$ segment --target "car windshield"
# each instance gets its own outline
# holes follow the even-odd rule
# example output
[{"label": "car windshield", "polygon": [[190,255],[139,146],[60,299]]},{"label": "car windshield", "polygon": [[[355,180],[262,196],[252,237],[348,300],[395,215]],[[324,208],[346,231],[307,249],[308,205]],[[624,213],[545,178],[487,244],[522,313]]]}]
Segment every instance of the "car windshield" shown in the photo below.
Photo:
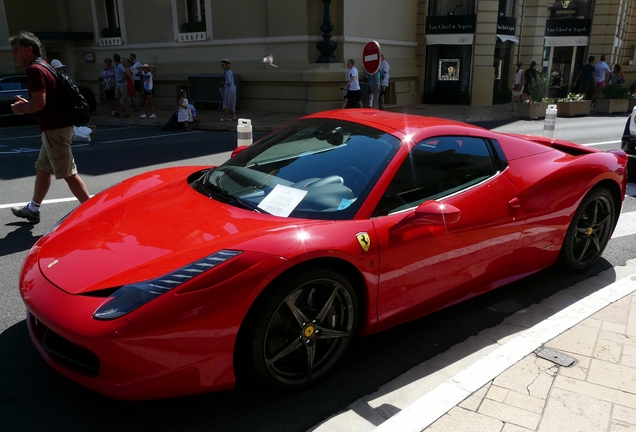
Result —
[{"label": "car windshield", "polygon": [[202,179],[204,185],[214,192],[212,196],[230,203],[280,216],[316,219],[352,219],[400,145],[399,139],[380,130],[350,122],[330,119],[304,119],[293,123],[260,140],[219,167],[209,171]]}]

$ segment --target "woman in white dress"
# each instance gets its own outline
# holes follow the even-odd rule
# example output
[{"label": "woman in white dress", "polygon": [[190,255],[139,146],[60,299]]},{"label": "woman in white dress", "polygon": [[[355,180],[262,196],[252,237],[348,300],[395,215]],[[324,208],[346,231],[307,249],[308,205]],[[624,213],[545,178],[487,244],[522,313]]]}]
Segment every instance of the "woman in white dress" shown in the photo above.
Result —
[{"label": "woman in white dress", "polygon": [[221,62],[221,66],[224,71],[222,83],[223,85],[223,103],[222,107],[225,112],[225,117],[220,121],[229,121],[229,112],[232,111],[232,120],[235,121],[237,120],[235,112],[236,106],[236,86],[234,82],[233,74],[230,68],[230,61],[224,58]]}]

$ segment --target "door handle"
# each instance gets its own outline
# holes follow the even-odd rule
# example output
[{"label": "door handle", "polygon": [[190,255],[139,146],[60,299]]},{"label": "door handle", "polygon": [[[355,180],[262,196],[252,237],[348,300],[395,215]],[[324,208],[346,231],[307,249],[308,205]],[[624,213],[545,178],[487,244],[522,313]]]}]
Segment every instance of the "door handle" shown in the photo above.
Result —
[{"label": "door handle", "polygon": [[515,197],[508,202],[508,205],[512,208],[519,209],[521,206],[520,200],[516,197]]}]

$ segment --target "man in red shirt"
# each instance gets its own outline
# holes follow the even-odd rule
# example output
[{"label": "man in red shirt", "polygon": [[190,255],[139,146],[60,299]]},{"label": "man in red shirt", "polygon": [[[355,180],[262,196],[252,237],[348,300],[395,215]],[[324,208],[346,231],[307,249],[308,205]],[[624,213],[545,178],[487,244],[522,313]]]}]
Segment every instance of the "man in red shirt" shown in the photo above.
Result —
[{"label": "man in red shirt", "polygon": [[8,39],[12,49],[12,55],[17,65],[26,68],[30,101],[16,95],[16,102],[12,104],[12,111],[18,115],[33,113],[42,135],[42,146],[35,165],[36,175],[34,190],[31,202],[23,207],[15,207],[11,209],[14,215],[26,219],[30,222],[36,224],[40,222],[40,206],[51,186],[53,174],[58,179],[64,179],[75,197],[82,203],[90,197],[85,184],[78,174],[70,146],[74,134],[72,125],[65,121],[59,108],[58,101],[59,96],[56,79],[44,66],[38,65],[35,61],[40,60],[42,48],[40,41],[36,36],[28,32],[21,32]]}]

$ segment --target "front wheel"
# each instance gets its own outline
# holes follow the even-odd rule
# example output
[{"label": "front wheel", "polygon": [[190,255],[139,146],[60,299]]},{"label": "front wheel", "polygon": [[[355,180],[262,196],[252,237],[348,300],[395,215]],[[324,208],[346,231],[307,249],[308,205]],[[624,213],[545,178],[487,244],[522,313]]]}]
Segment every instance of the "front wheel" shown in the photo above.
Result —
[{"label": "front wheel", "polygon": [[576,272],[581,272],[590,268],[601,256],[612,234],[616,218],[616,206],[612,195],[606,188],[598,188],[592,190],[586,195],[576,211],[566,234],[560,257],[561,261],[568,270]]},{"label": "front wheel", "polygon": [[244,372],[262,384],[293,388],[304,387],[329,372],[343,355],[353,339],[358,323],[358,302],[356,294],[349,280],[339,273],[328,270],[311,270],[306,272],[299,272],[283,280],[267,294],[266,298],[255,307],[253,316],[249,320],[242,339],[242,364]]}]

